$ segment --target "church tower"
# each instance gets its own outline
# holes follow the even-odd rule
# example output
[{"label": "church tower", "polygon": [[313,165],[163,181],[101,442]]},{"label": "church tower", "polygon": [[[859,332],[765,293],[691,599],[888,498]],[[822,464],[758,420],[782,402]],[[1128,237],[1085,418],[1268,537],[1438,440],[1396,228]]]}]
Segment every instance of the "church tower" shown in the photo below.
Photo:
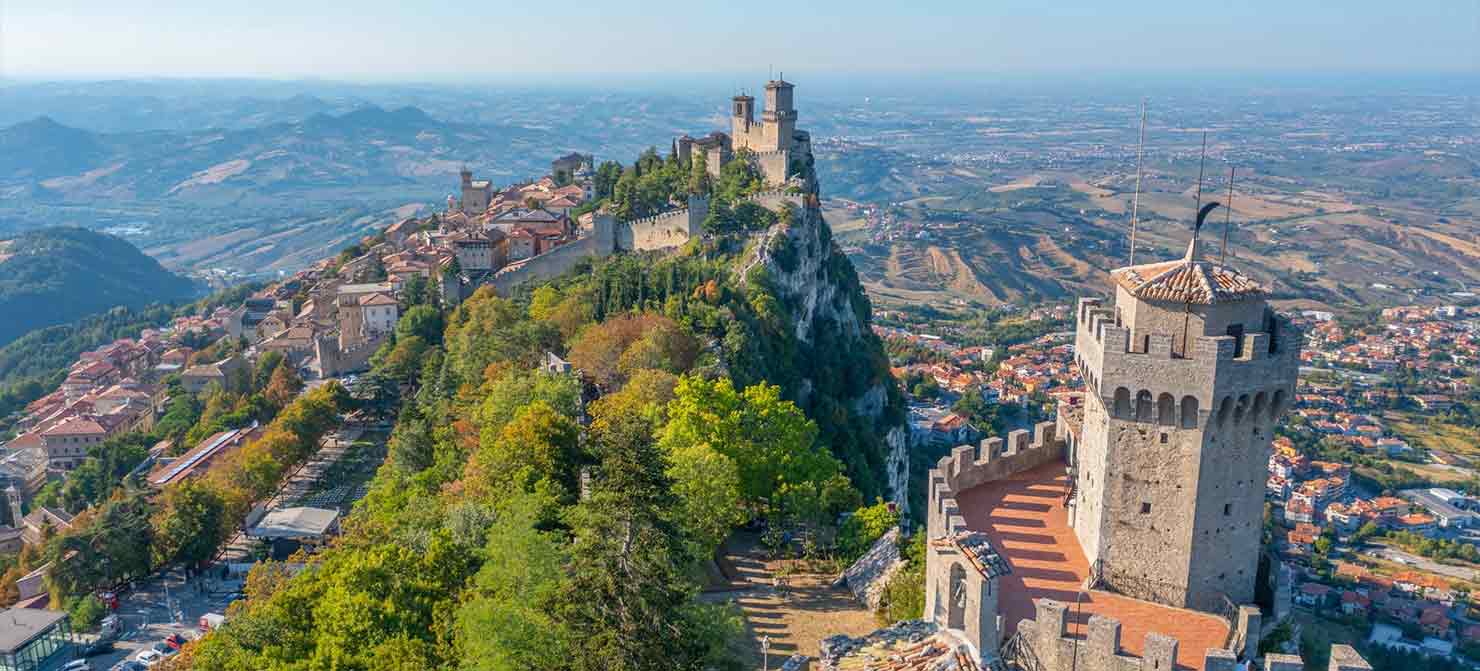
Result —
[{"label": "church tower", "polygon": [[1292,402],[1302,335],[1266,305],[1267,289],[1229,267],[1201,259],[1195,237],[1183,259],[1119,268],[1110,273],[1113,303],[1082,297],[1077,310],[1076,358],[1086,384],[1082,435],[1069,450],[1072,483],[1070,522],[1101,586],[1140,599],[1203,610],[1253,602],[1260,546],[1266,469],[1274,427]]},{"label": "church tower", "polygon": [[16,528],[20,528],[22,523],[22,500],[21,495],[13,483],[6,488],[5,492],[10,518],[10,526]]}]

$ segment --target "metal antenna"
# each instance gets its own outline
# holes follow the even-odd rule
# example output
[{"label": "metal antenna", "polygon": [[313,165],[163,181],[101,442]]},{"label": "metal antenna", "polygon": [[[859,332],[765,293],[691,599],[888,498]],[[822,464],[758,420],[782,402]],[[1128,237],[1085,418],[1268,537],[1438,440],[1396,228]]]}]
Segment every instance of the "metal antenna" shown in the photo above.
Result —
[{"label": "metal antenna", "polygon": [[1235,171],[1235,166],[1230,166],[1230,170],[1228,200],[1228,205],[1225,220],[1225,227],[1220,253],[1218,265],[1220,269],[1224,266],[1229,238],[1229,233],[1231,226],[1231,215],[1233,208],[1233,202]]},{"label": "metal antenna", "polygon": [[[1197,186],[1196,205],[1194,209],[1195,213],[1201,213],[1201,196],[1204,177],[1204,172],[1206,153],[1206,140],[1207,132],[1204,131],[1202,137],[1202,145]],[[1201,225],[1195,225],[1192,237],[1192,245],[1191,249],[1195,250],[1195,242]],[[1198,223],[1201,224],[1200,217]]]},{"label": "metal antenna", "polygon": [[1141,190],[1142,170],[1142,161],[1145,132],[1146,110],[1146,101],[1143,97],[1141,109],[1141,114],[1139,136],[1137,151],[1137,161],[1135,191],[1133,198],[1132,218],[1131,225],[1130,256],[1128,265],[1134,265],[1134,257],[1136,249],[1136,239],[1139,195]]}]

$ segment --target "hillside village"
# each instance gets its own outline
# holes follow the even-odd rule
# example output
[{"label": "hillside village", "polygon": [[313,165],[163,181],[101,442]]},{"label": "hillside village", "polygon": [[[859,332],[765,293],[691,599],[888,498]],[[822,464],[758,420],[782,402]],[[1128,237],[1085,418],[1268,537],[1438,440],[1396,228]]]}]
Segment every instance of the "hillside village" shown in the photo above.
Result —
[{"label": "hillside village", "polygon": [[[0,456],[0,484],[6,495],[0,553],[22,552],[70,529],[75,515],[60,507],[33,504],[44,491],[66,481],[96,447],[121,435],[151,431],[177,397],[245,387],[264,359],[280,362],[304,390],[334,380],[352,382],[396,344],[404,317],[415,305],[456,305],[480,294],[556,277],[586,260],[622,252],[671,250],[703,237],[708,203],[699,197],[665,202],[657,213],[623,219],[595,205],[613,194],[589,154],[558,157],[545,177],[499,188],[463,169],[456,196],[433,214],[404,219],[333,257],[255,292],[237,305],[218,307],[81,354],[58,389],[29,404]],[[1279,588],[1266,629],[1245,611],[1224,618],[1228,646],[1250,661],[1262,634],[1274,651],[1296,652],[1286,621],[1292,611],[1340,623],[1368,644],[1445,659],[1473,658],[1480,649],[1480,612],[1471,611],[1468,595],[1480,581],[1480,478],[1471,468],[1479,453],[1414,430],[1425,418],[1449,427],[1474,427],[1474,362],[1480,354],[1480,315],[1473,307],[1411,307],[1384,309],[1375,323],[1351,324],[1319,311],[1292,315],[1288,323],[1304,335],[1289,419],[1275,431],[1261,491],[1270,513],[1262,532],[1278,560]],[[1020,474],[1040,475],[1046,453],[1081,440],[1085,395],[1098,381],[1086,380],[1081,343],[1091,303],[1026,308],[1006,319],[1022,328],[997,342],[965,344],[964,331],[905,313],[875,310],[872,331],[885,342],[910,406],[909,462],[954,459],[983,443],[984,459],[960,468],[965,473],[1000,455]],[[674,139],[671,159],[695,164],[716,178],[729,162],[753,151],[765,183],[743,197],[770,210],[810,202],[793,160],[810,153],[809,136],[795,129],[789,83],[771,82],[764,124],[753,124],[754,100],[735,97],[731,132]],[[858,640],[832,639],[820,656],[825,668],[846,668],[860,656],[954,658],[962,669],[991,664],[997,645],[1024,645],[995,625],[973,624],[984,659],[966,660],[956,634],[914,623]],[[159,492],[205,476],[267,431],[256,421],[205,435],[187,445],[160,441],[127,476]],[[279,520],[294,532],[258,531],[279,557],[324,546],[359,490],[323,507],[275,505],[256,510],[223,555],[250,566],[248,529],[264,530]],[[1010,571],[986,532],[939,520],[947,480],[929,481],[930,525],[931,556],[964,556],[978,571],[984,595]],[[357,413],[315,444],[325,473],[336,472],[337,447],[389,422]],[[47,564],[16,579],[16,608],[40,609],[48,605]],[[957,622],[959,606],[938,602],[938,589],[927,597],[926,620]],[[1065,615],[1040,599],[1033,614],[1045,624]],[[542,367],[569,374],[572,364],[546,351]],[[1212,670],[1220,659],[1195,649],[1199,667]],[[895,513],[907,507],[902,499],[888,502]],[[1149,659],[1154,651],[1126,642]]]}]

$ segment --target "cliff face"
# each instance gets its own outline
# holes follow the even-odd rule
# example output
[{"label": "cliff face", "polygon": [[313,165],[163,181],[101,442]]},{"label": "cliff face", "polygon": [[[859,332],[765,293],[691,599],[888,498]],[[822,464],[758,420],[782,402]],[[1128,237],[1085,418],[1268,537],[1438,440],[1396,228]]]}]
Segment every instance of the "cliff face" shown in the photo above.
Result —
[{"label": "cliff face", "polygon": [[849,473],[868,492],[868,483],[902,508],[907,506],[907,437],[902,400],[890,372],[882,344],[870,327],[871,306],[851,262],[832,240],[831,230],[822,218],[813,187],[776,206],[786,213],[760,237],[744,263],[745,277],[753,277],[756,268],[763,269],[772,292],[788,312],[795,344],[793,365],[799,377],[795,398],[823,427],[823,440],[829,440],[835,453],[852,453],[852,463],[866,463],[870,473]]}]

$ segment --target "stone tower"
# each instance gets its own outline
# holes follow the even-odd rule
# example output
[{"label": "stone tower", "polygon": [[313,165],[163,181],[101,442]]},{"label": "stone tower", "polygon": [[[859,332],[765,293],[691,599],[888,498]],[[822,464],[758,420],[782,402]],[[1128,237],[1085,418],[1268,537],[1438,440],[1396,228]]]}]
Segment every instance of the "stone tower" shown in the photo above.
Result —
[{"label": "stone tower", "polygon": [[751,96],[742,93],[732,98],[731,137],[744,137],[749,135],[754,124],[754,111],[755,99]]},{"label": "stone tower", "polygon": [[791,148],[796,127],[797,113],[793,106],[793,85],[783,80],[779,79],[767,82],[765,89],[765,109],[762,117],[766,142],[768,150],[786,150]]},{"label": "stone tower", "polygon": [[1267,290],[1231,268],[1200,259],[1195,238],[1182,259],[1122,268],[1110,272],[1114,305],[1090,298],[1079,300],[1075,354],[1087,387],[1081,436],[1068,452],[1073,488],[1069,501],[1070,521],[1101,586],[1136,598],[1203,610],[1253,602],[1260,547],[1265,476],[1273,429],[1293,398],[1302,335],[1266,305]]},{"label": "stone tower", "polygon": [[22,496],[13,483],[6,488],[5,493],[9,512],[10,526],[17,528],[21,526],[23,516],[22,513]]}]

